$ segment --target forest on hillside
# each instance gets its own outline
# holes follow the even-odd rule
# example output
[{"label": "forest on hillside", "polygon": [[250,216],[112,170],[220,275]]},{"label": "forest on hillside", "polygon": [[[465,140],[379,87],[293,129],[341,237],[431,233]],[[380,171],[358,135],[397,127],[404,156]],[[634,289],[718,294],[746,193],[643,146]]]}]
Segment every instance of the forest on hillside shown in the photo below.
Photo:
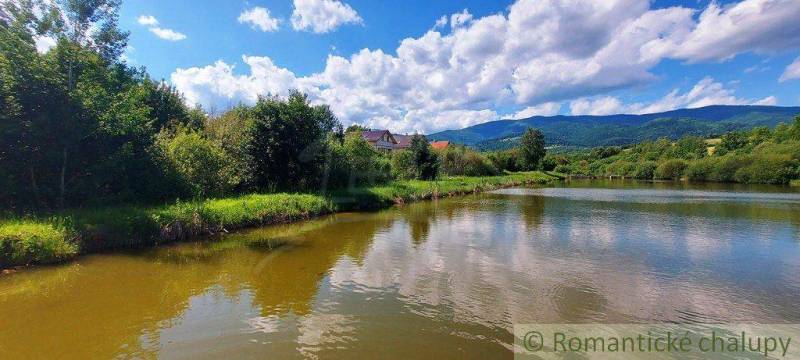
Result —
[{"label": "forest on hillside", "polygon": [[598,177],[622,177],[648,180],[652,179],[727,182],[784,184],[800,177],[800,115],[790,124],[780,124],[774,129],[758,127],[751,130],[729,132],[716,139],[708,139],[695,136],[685,136],[674,142],[664,138],[654,141],[646,141],[629,147],[599,147],[591,149],[549,154],[543,162],[545,169],[575,176]]}]

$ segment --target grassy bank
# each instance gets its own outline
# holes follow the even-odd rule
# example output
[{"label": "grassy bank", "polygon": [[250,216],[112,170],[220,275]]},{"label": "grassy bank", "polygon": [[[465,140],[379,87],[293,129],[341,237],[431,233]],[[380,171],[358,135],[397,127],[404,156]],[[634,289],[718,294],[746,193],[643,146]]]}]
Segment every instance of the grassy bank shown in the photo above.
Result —
[{"label": "grassy bank", "polygon": [[31,263],[51,263],[70,258],[78,254],[79,249],[72,236],[72,232],[59,225],[43,221],[27,220],[7,220],[0,223],[0,268]]},{"label": "grassy bank", "polygon": [[387,207],[393,204],[484,191],[504,187],[526,184],[544,184],[557,178],[540,172],[529,172],[487,177],[452,177],[435,181],[397,181],[384,185],[335,192],[329,196],[306,194],[254,194],[230,198],[181,203],[154,207],[123,206],[119,207],[74,210],[46,217],[33,217],[0,221],[0,268],[32,264],[41,264],[66,261],[80,254],[114,249],[138,247],[183,240],[200,236],[247,227],[296,221],[334,212]]}]

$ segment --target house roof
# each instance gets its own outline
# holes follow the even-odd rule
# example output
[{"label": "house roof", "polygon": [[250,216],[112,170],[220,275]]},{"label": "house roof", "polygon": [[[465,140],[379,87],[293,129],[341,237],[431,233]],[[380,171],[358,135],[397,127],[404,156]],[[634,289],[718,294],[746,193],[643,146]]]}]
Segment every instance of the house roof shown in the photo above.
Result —
[{"label": "house roof", "polygon": [[388,134],[391,141],[396,144],[397,142],[392,134],[387,130],[374,130],[370,131],[362,131],[362,137],[369,142],[375,142],[381,139],[384,134]]},{"label": "house roof", "polygon": [[430,143],[431,145],[434,149],[444,149],[448,147],[450,143],[449,141],[434,141]]},{"label": "house roof", "polygon": [[410,146],[410,142],[412,138],[412,136],[408,135],[401,135],[397,134],[399,135],[394,135],[395,140],[396,139],[397,143],[395,147],[400,149],[407,148]]}]

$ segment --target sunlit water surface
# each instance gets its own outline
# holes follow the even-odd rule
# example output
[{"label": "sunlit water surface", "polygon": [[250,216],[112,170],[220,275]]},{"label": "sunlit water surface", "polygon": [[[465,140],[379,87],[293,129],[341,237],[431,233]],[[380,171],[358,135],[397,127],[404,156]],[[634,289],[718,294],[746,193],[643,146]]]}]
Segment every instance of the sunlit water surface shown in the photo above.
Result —
[{"label": "sunlit water surface", "polygon": [[641,323],[664,322],[699,323],[799,323],[800,314],[800,193],[789,188],[679,185],[667,183],[574,182],[554,188],[501,190],[493,193],[408,205],[375,213],[340,214],[309,222],[262,228],[224,236],[221,240],[190,243],[120,254],[91,255],[63,266],[35,268],[0,278],[0,358],[342,358],[511,358],[513,323]]}]

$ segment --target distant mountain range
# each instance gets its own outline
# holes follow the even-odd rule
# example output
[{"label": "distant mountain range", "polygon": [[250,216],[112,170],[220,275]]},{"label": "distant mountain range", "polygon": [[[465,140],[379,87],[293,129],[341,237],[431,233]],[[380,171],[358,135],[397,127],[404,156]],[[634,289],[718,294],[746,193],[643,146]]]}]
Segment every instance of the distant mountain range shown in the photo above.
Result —
[{"label": "distant mountain range", "polygon": [[738,106],[716,105],[691,109],[683,109],[659,113],[636,115],[623,114],[600,116],[538,116],[517,120],[498,120],[476,125],[459,130],[449,130],[428,135],[429,140],[446,140],[484,150],[503,149],[516,146],[521,135],[529,126],[542,130],[549,145],[557,145],[579,147],[587,147],[631,144],[663,137],[674,139],[687,135],[710,136],[735,130],[748,129],[759,126],[773,127],[782,122],[789,123],[800,113],[800,107],[754,106]]}]

